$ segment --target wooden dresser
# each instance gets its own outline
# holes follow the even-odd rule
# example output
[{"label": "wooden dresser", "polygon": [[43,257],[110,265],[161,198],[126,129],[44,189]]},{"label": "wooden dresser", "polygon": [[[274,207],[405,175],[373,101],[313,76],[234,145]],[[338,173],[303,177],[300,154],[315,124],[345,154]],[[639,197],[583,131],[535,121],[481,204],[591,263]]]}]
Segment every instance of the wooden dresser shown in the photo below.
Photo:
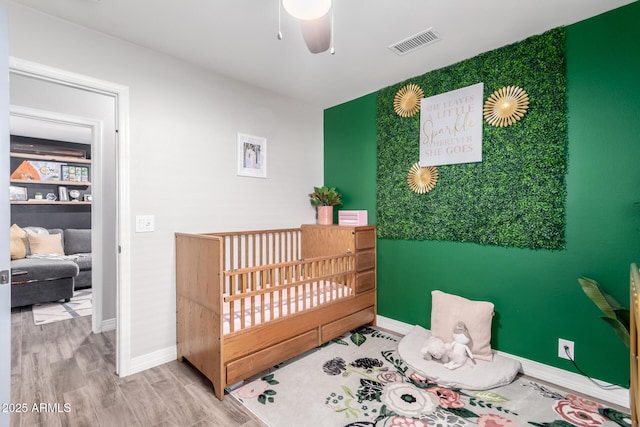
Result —
[{"label": "wooden dresser", "polygon": [[308,258],[326,255],[336,255],[348,252],[356,253],[356,290],[357,294],[376,288],[376,226],[306,225],[302,225],[301,254],[302,258]]}]

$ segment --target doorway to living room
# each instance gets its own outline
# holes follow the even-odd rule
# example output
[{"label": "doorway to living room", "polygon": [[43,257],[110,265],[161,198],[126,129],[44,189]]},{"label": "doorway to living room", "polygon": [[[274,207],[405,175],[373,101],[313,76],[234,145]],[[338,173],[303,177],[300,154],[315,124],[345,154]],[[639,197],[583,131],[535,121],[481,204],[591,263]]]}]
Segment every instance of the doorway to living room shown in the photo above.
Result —
[{"label": "doorway to living room", "polygon": [[30,120],[43,126],[61,126],[89,133],[91,148],[91,228],[92,276],[94,299],[92,329],[95,333],[116,329],[116,372],[126,375],[129,358],[128,341],[130,316],[127,310],[120,310],[123,301],[128,301],[128,286],[121,288],[123,282],[128,283],[129,271],[128,254],[122,257],[122,249],[129,240],[127,222],[127,175],[126,146],[128,115],[128,88],[114,84],[18,59],[10,58],[10,89],[11,119],[17,118]]},{"label": "doorway to living room", "polygon": [[108,309],[110,293],[106,286],[114,286],[102,272],[112,257],[104,257],[103,234],[113,227],[93,217],[93,197],[96,193],[98,213],[104,210],[101,204],[105,183],[99,167],[104,161],[91,155],[102,152],[104,122],[66,114],[12,105],[10,109],[10,146],[11,194],[11,215],[12,231],[21,232],[29,231],[27,249],[24,258],[12,260],[12,283],[17,284],[12,289],[12,307],[31,305],[35,324],[38,325],[91,314],[92,331],[96,333],[115,329],[115,320],[104,307]]}]

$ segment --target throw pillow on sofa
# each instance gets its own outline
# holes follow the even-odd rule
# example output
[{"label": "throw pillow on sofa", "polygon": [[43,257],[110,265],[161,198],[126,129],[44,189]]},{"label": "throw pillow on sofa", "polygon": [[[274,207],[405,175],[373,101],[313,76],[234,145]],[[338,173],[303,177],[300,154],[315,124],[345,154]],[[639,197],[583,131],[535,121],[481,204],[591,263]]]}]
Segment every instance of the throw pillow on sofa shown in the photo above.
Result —
[{"label": "throw pillow on sofa", "polygon": [[39,254],[60,255],[64,255],[64,251],[62,245],[62,234],[38,234],[28,233],[30,252],[32,255]]},{"label": "throw pillow on sofa", "polygon": [[43,234],[48,235],[49,231],[46,229],[42,227],[32,226],[27,226],[22,229],[27,233],[26,246],[26,252],[27,257],[31,255],[28,236],[30,235],[28,234]]},{"label": "throw pillow on sofa", "polygon": [[14,224],[10,227],[10,254],[12,260],[25,258],[27,253],[27,233],[21,228],[18,225]]}]

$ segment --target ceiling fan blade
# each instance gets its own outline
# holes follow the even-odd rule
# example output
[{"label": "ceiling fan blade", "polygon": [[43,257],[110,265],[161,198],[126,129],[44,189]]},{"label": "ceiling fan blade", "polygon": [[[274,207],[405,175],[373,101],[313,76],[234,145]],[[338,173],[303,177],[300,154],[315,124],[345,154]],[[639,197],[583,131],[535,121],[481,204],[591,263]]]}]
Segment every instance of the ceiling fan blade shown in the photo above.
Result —
[{"label": "ceiling fan blade", "polygon": [[319,18],[314,20],[300,20],[300,24],[303,37],[308,48],[311,53],[320,53],[329,49],[331,42],[331,13],[329,12]]}]

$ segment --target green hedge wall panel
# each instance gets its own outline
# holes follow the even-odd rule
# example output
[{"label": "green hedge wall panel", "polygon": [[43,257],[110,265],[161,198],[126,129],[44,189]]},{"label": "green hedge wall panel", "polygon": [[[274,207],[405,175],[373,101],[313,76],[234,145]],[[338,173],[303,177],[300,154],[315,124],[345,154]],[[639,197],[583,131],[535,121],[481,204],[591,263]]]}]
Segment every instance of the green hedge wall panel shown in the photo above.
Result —
[{"label": "green hedge wall panel", "polygon": [[[564,211],[566,159],[566,145],[564,29],[556,29],[546,33],[408,80],[379,91],[377,107],[378,155],[377,189],[378,233],[381,238],[398,239],[466,241],[489,245],[558,249],[564,248]],[[483,122],[483,162],[438,166],[439,179],[435,188],[425,195],[411,192],[406,182],[408,169],[419,160],[420,113],[408,118],[398,117],[393,108],[393,101],[398,90],[406,84],[414,83],[421,87],[427,97],[484,82],[484,99],[501,87],[513,85],[526,89],[530,99],[529,110],[522,120],[508,127],[498,128]]]}]

